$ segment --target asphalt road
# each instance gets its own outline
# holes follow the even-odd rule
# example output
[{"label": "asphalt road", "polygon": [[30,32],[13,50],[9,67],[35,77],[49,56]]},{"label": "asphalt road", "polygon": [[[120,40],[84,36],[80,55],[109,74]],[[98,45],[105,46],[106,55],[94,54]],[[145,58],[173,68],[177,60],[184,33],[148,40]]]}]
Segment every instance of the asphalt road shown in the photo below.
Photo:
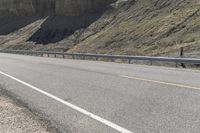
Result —
[{"label": "asphalt road", "polygon": [[117,132],[144,133],[200,133],[200,72],[194,70],[149,66],[111,63],[107,62],[101,62],[77,60],[60,59],[6,54],[0,53],[0,85],[7,90],[33,110],[43,117],[49,120],[62,131],[68,133],[113,133]]}]

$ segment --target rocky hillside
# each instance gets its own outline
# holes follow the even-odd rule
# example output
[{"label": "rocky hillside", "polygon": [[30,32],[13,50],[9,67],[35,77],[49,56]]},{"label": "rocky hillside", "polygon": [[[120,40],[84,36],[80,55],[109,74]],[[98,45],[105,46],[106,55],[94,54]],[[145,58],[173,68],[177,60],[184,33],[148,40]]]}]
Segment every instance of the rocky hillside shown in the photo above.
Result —
[{"label": "rocky hillside", "polygon": [[36,0],[1,0],[0,3],[0,48],[11,49],[53,50],[58,51],[71,51],[120,54],[143,55],[171,55],[176,56],[181,46],[185,48],[186,56],[190,56],[200,57],[200,0],[117,0]]},{"label": "rocky hillside", "polygon": [[16,16],[25,16],[23,17],[34,15],[46,15],[52,14],[59,15],[72,16],[76,16],[88,13],[89,12],[97,12],[97,11],[102,9],[103,8],[107,5],[114,1],[115,0],[1,0],[0,3],[0,11],[1,17]]}]

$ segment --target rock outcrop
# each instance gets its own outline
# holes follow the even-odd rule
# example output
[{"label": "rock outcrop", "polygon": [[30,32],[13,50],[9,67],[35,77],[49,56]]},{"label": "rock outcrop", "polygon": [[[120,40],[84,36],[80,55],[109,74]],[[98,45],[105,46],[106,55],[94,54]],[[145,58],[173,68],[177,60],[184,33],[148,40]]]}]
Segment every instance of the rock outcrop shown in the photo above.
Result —
[{"label": "rock outcrop", "polygon": [[36,32],[27,40],[38,44],[44,44],[55,43],[74,33],[77,30],[79,30],[88,26],[93,22],[98,19],[108,6],[111,3],[116,0],[0,0],[0,35],[5,35],[12,32],[17,30],[39,19],[46,19],[40,26],[37,32]]},{"label": "rock outcrop", "polygon": [[0,3],[0,16],[8,17],[9,16],[29,16],[33,15],[40,14],[42,15],[51,13],[52,14],[58,15],[73,16],[77,16],[88,13],[93,13],[98,11],[102,11],[107,5],[114,1],[115,0],[1,0]]},{"label": "rock outcrop", "polygon": [[186,51],[190,51],[192,53],[196,53],[200,56],[200,0],[0,0],[0,48],[11,49],[27,49],[40,50],[63,51],[70,51],[87,52],[120,54],[143,55],[178,55],[180,47],[185,47]]}]

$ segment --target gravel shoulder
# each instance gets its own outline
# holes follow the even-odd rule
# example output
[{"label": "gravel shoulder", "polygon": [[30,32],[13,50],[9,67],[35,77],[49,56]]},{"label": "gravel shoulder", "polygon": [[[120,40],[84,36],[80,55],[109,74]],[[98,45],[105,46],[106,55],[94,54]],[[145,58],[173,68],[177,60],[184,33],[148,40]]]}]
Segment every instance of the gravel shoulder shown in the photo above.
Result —
[{"label": "gravel shoulder", "polygon": [[26,108],[19,104],[15,101],[9,97],[5,95],[0,92],[0,133],[56,133],[56,131],[51,131],[51,129],[48,129],[48,123],[42,120],[38,117],[36,116],[30,111]]}]

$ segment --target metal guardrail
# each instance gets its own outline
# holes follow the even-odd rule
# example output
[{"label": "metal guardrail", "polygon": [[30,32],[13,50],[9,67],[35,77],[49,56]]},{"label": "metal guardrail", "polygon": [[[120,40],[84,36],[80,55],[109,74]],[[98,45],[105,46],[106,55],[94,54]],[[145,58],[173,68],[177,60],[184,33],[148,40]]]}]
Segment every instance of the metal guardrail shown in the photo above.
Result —
[{"label": "metal guardrail", "polygon": [[1,53],[9,53],[16,54],[33,55],[41,56],[48,55],[46,56],[50,57],[50,55],[54,55],[54,57],[57,57],[59,55],[65,58],[65,56],[71,56],[74,60],[76,56],[77,57],[82,57],[84,60],[87,57],[91,57],[96,59],[97,61],[100,58],[105,58],[114,60],[115,59],[120,59],[127,60],[130,64],[132,60],[149,61],[150,61],[151,65],[153,64],[151,63],[155,61],[160,62],[167,62],[176,63],[176,66],[178,66],[178,63],[182,63],[200,65],[200,59],[190,58],[181,58],[165,57],[161,57],[143,56],[138,56],[120,55],[116,55],[100,54],[82,53],[75,53],[63,52],[59,52],[41,51],[35,51],[17,50],[0,50]]}]

